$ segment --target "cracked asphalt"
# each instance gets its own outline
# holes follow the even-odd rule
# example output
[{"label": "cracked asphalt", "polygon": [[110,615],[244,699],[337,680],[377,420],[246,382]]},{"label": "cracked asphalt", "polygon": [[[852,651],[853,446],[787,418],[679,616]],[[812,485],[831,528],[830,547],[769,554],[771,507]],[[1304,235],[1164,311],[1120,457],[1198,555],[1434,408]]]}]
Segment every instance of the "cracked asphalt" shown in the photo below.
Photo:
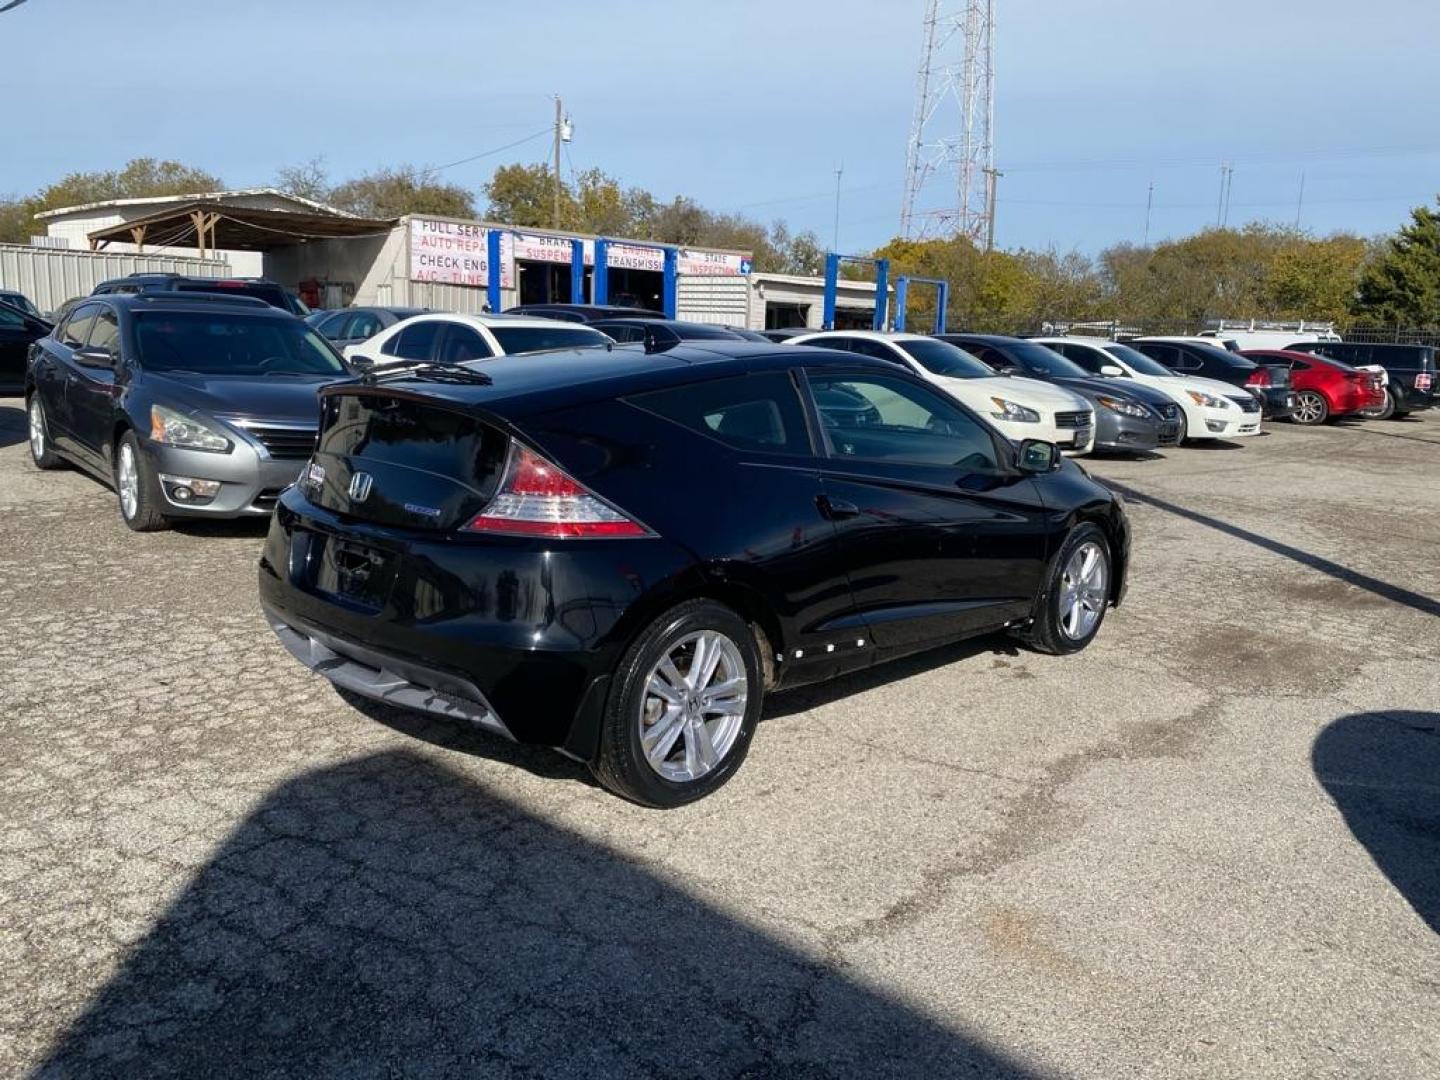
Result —
[{"label": "cracked asphalt", "polygon": [[144,537],[126,532],[109,491],[76,472],[41,474],[27,461],[20,401],[0,398],[0,1073],[11,1076],[577,1077],[1440,1077],[1440,417],[1309,430],[1282,425],[1243,446],[1168,451],[1161,460],[1086,462],[1128,496],[1135,535],[1132,591],[1085,654],[1049,659],[988,638],[772,699],[744,770],[715,797],[675,813],[644,811],[606,794],[560,757],[344,698],[289,659],[262,623],[253,588],[263,524],[194,527]]}]

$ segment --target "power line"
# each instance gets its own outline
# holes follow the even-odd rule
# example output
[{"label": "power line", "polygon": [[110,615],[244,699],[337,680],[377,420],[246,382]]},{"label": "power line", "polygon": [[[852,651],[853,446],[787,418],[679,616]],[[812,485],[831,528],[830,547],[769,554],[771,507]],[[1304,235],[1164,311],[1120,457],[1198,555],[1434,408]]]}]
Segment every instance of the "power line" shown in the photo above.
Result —
[{"label": "power line", "polygon": [[488,157],[525,144],[542,136],[551,135],[554,129],[548,124],[544,129],[518,140],[483,152],[442,165],[432,167],[426,170],[427,174],[432,174]]}]

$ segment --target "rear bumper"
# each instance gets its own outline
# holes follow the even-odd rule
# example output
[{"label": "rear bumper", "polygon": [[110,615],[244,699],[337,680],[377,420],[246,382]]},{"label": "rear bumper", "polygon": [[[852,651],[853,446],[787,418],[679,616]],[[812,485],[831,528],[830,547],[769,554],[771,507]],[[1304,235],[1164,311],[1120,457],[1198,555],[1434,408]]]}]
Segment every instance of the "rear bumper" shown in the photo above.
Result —
[{"label": "rear bumper", "polygon": [[1420,391],[1406,386],[1399,380],[1393,378],[1389,386],[1396,395],[1396,408],[1402,411],[1412,412],[1430,408],[1435,404],[1433,390]]},{"label": "rear bumper", "polygon": [[514,737],[476,686],[466,679],[429,668],[402,657],[388,655],[330,635],[291,616],[282,616],[262,604],[268,623],[287,650],[304,665],[341,687],[380,702],[439,715],[448,719],[469,722],[514,741]]},{"label": "rear bumper", "polygon": [[[428,534],[342,520],[306,501],[293,487],[278,504],[257,570],[259,595],[267,620],[294,657],[335,684],[377,700],[474,723],[520,742],[557,747],[582,758],[593,756],[592,735],[579,721],[600,698],[625,646],[664,601],[664,592],[692,563],[685,553],[664,539],[582,541],[568,544],[519,537],[470,542],[440,531]],[[336,590],[326,562],[361,547],[377,556],[376,570],[361,566],[368,603]]]},{"label": "rear bumper", "polygon": [[1262,414],[1265,419],[1287,419],[1294,413],[1296,401],[1295,391],[1290,387],[1259,388],[1258,394],[1262,405]]}]

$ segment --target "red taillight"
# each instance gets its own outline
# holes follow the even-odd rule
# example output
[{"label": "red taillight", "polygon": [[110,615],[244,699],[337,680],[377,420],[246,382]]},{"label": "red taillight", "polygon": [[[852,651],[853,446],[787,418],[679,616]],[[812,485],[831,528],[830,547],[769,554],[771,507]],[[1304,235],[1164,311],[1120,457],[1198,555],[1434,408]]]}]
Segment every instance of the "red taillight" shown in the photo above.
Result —
[{"label": "red taillight", "polygon": [[1262,367],[1255,370],[1247,379],[1245,385],[1251,387],[1258,387],[1262,388],[1271,386],[1271,378],[1268,370]]},{"label": "red taillight", "polygon": [[644,527],[607,504],[547,459],[518,443],[513,442],[504,477],[496,494],[489,504],[464,527],[464,531],[559,538],[640,537],[648,535]]}]

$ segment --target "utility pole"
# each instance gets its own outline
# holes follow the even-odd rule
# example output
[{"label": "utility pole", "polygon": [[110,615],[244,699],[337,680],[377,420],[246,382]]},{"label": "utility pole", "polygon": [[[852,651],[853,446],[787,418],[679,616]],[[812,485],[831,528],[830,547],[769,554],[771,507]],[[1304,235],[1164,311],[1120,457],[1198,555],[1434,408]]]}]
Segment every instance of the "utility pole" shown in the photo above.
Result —
[{"label": "utility pole", "polygon": [[1295,221],[1295,228],[1298,232],[1301,226],[1301,217],[1303,206],[1303,202],[1306,176],[1304,170],[1300,175],[1299,188]]},{"label": "utility pole", "polygon": [[835,169],[836,181],[833,233],[831,251],[839,252],[840,201],[841,197],[841,179],[843,175],[843,160]]},{"label": "utility pole", "polygon": [[1143,245],[1142,246],[1148,248],[1153,205],[1154,183],[1152,178],[1148,186]]},{"label": "utility pole", "polygon": [[991,166],[983,170],[986,180],[985,248],[986,252],[992,252],[994,247],[998,178],[1005,175]]},{"label": "utility pole", "polygon": [[555,110],[553,152],[554,161],[553,192],[553,210],[552,227],[558,231],[561,226],[561,145],[562,123],[562,102],[559,95],[555,95]]},{"label": "utility pole", "polygon": [[1226,173],[1228,166],[1223,160],[1220,166],[1220,177],[1219,192],[1217,198],[1217,204],[1216,227],[1221,227],[1224,204]]}]

